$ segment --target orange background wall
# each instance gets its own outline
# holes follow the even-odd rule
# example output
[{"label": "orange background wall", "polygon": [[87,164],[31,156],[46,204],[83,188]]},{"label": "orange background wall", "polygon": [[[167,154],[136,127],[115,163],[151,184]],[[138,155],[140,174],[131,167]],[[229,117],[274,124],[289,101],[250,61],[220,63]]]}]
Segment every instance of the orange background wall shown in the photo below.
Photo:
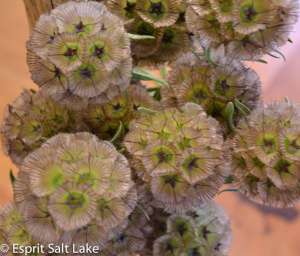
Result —
[{"label": "orange background wall", "polygon": [[[255,205],[236,193],[231,192],[227,192],[217,197],[217,201],[226,208],[229,215],[232,219],[232,224],[234,235],[234,240],[230,256],[300,256],[300,219],[299,215],[300,211],[300,206],[292,209],[275,210],[271,208]],[[25,43],[29,36],[29,29],[27,24],[25,11],[22,0],[0,0],[0,122],[3,117],[3,110],[6,104],[11,103],[22,91],[21,86],[29,88],[37,88],[31,80],[26,63],[26,58]],[[283,100],[284,96],[288,96],[290,100],[300,102],[300,23],[298,23],[291,35],[294,44],[289,43],[280,49],[287,58],[287,62],[269,57],[264,58],[270,64],[249,63],[260,75],[263,86],[265,101],[276,100]],[[9,178],[9,170],[11,167],[16,175],[18,169],[10,162],[9,158],[0,153],[0,206],[13,199],[12,189]]]}]

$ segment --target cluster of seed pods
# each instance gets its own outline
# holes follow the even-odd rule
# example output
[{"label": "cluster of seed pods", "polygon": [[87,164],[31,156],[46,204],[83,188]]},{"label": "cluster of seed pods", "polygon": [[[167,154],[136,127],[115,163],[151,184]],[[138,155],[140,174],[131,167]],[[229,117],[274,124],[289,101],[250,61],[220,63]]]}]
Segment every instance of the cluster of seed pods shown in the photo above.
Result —
[{"label": "cluster of seed pods", "polygon": [[213,50],[219,55],[224,55],[233,59],[248,60],[252,60],[259,59],[262,55],[270,53],[277,50],[281,46],[287,43],[293,26],[297,22],[299,5],[297,0],[284,0],[280,1],[274,0],[228,0],[224,1],[212,0],[187,0],[188,6],[186,12],[186,22],[190,32],[194,33],[196,37],[204,47]]},{"label": "cluster of seed pods", "polygon": [[27,60],[32,77],[32,80],[57,102],[68,104],[70,108],[79,109],[86,105],[91,100],[98,103],[107,103],[127,88],[130,82],[132,67],[132,59],[130,53],[130,42],[122,21],[117,17],[109,12],[103,3],[93,2],[75,2],[71,1],[60,5],[49,14],[45,14],[41,16],[36,25],[27,46],[28,51]]},{"label": "cluster of seed pods", "polygon": [[300,108],[298,104],[291,104],[275,102],[271,102],[256,110],[239,124],[235,134],[231,143],[232,149],[232,164],[233,172],[236,181],[236,185],[243,194],[255,202],[274,207],[292,207],[299,203],[300,199],[300,163],[299,159],[300,155],[300,142],[299,138],[300,130]]},{"label": "cluster of seed pods", "polygon": [[227,177],[230,170],[225,159],[226,150],[224,150],[223,138],[221,134],[221,129],[218,123],[215,119],[208,117],[201,107],[195,104],[187,104],[182,112],[174,108],[166,109],[154,115],[144,115],[140,118],[131,122],[129,128],[129,132],[124,139],[123,143],[130,156],[132,165],[138,177],[142,180],[142,184],[139,189],[144,196],[141,200],[144,204],[150,203],[155,207],[164,209],[164,211],[171,213],[179,213],[195,209],[201,204],[211,199],[215,196]]},{"label": "cluster of seed pods", "polygon": [[[244,62],[231,59],[223,58],[218,59],[219,65],[215,66],[208,62],[205,57],[197,56],[192,53],[183,56],[176,61],[171,65],[172,69],[168,75],[167,80],[171,87],[171,93],[165,88],[162,89],[162,102],[165,107],[176,107],[183,110],[186,103],[194,103],[199,105],[205,110],[207,114],[218,120],[223,130],[224,135],[228,133],[226,118],[226,107],[229,102],[236,104],[242,104],[250,110],[254,109],[262,104],[262,91],[259,77],[255,71],[247,66]],[[244,115],[235,107],[233,115],[233,121],[235,126]]]}]

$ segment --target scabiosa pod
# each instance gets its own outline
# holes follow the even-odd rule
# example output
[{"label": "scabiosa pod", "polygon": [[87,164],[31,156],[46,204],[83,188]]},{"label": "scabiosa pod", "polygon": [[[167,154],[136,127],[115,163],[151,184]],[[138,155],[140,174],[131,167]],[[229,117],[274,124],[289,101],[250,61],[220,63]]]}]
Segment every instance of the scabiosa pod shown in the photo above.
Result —
[{"label": "scabiosa pod", "polygon": [[236,183],[239,190],[250,199],[256,202],[276,207],[293,207],[299,200],[299,162],[296,156],[298,145],[297,139],[299,134],[296,132],[299,127],[299,105],[291,103],[271,102],[256,110],[238,125],[235,136],[233,138],[233,147],[232,156]]},{"label": "scabiosa pod", "polygon": [[76,130],[75,120],[77,115],[76,112],[69,109],[65,106],[59,105],[43,92],[39,92],[32,94],[29,92],[24,92],[17,98],[13,104],[8,106],[5,112],[5,118],[2,124],[1,134],[4,139],[2,144],[6,154],[10,156],[12,160],[15,164],[20,165],[25,157],[31,152],[36,149],[39,148],[44,141],[60,132],[71,132]]},{"label": "scabiosa pod", "polygon": [[133,84],[128,87],[128,90],[113,98],[108,103],[102,104],[89,104],[87,109],[81,112],[82,119],[81,126],[96,135],[101,139],[107,140],[111,140],[117,132],[120,126],[120,122],[123,124],[122,129],[120,132],[120,135],[114,143],[116,145],[120,143],[128,131],[128,128],[131,121],[141,115],[141,113],[138,109],[139,107],[143,107],[155,110],[158,110],[160,107],[158,103],[151,97],[145,89],[138,85]]},{"label": "scabiosa pod", "polygon": [[[126,148],[132,157],[137,174],[145,182],[149,182],[153,203],[157,207],[163,207],[166,211],[171,213],[184,211],[195,208],[197,204],[202,203],[214,197],[228,172],[228,167],[223,154],[224,150],[222,145],[223,140],[220,134],[220,128],[218,124],[214,119],[207,117],[203,109],[195,104],[187,104],[182,112],[175,109],[166,109],[153,115],[144,115],[130,124],[129,132],[124,139],[123,143]],[[218,146],[212,142],[218,139]]]},{"label": "scabiosa pod", "polygon": [[213,0],[207,1],[200,1],[189,0],[186,15],[186,22],[190,32],[195,34],[194,39],[200,42],[203,47],[211,49],[215,54],[243,60],[249,59],[254,60],[258,59],[265,54],[270,54],[277,51],[277,48],[285,44],[288,40],[289,34],[297,20],[299,7],[297,1],[247,1],[217,1]]},{"label": "scabiosa pod", "polygon": [[[165,217],[166,219],[167,227],[162,235],[156,235],[153,247],[153,255],[213,255],[218,256],[227,255],[232,241],[232,233],[230,225],[230,220],[222,207],[216,204],[214,200],[202,205],[193,211],[189,211],[181,214],[173,214]],[[156,219],[159,215],[159,212],[157,212]]]},{"label": "scabiosa pod", "polygon": [[[226,121],[226,107],[229,102],[235,102],[240,103],[251,111],[261,104],[262,99],[261,94],[261,87],[258,75],[251,69],[247,67],[245,63],[231,59],[221,58],[218,59],[219,65],[215,67],[204,57],[187,54],[178,59],[174,64],[172,70],[168,75],[167,80],[171,87],[172,94],[168,94],[165,89],[162,94],[162,102],[166,107],[175,106],[181,109],[189,102],[198,104],[205,110],[207,114],[218,120],[222,127],[224,134],[228,133]],[[233,124],[236,125],[245,114],[236,107],[233,112]]]},{"label": "scabiosa pod", "polygon": [[[76,242],[76,246],[91,242],[99,245],[104,253],[112,245],[110,240],[126,228],[129,216],[135,208],[137,201],[137,192],[131,179],[131,173],[126,158],[119,154],[115,147],[107,141],[101,141],[95,136],[88,133],[65,134],[61,133],[45,142],[40,148],[28,155],[22,166],[14,185],[15,199],[19,213],[30,235],[37,241],[44,244],[51,242],[55,244],[65,243],[70,244]],[[37,217],[39,221],[38,226],[34,221]]]},{"label": "scabiosa pod", "polygon": [[[123,22],[116,16],[107,11],[107,8],[102,3],[92,2],[75,2],[71,1],[58,6],[49,15],[45,14],[41,18],[37,23],[30,40],[27,44],[29,69],[32,75],[32,79],[58,103],[64,103],[68,104],[70,108],[81,109],[86,106],[89,100],[99,101],[105,97],[113,97],[124,91],[128,86],[130,81],[132,66],[132,60],[130,54],[130,45],[128,36],[125,31]],[[114,87],[114,96],[109,96],[111,87]]]}]

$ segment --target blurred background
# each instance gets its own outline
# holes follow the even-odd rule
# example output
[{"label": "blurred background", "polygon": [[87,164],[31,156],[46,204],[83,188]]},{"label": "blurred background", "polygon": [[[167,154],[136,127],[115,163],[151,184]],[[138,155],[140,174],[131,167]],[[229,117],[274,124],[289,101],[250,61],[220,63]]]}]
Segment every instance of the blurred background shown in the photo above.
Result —
[{"label": "blurred background", "polygon": [[[300,205],[294,208],[277,210],[272,208],[256,205],[243,197],[236,192],[227,192],[217,196],[217,202],[224,206],[232,220],[232,226],[234,235],[234,239],[231,251],[230,256],[300,256]],[[0,121],[2,121],[4,107],[11,102],[23,91],[21,87],[37,89],[37,87],[31,80],[26,61],[26,52],[25,43],[29,38],[29,27],[26,18],[25,8],[22,0],[0,0]],[[263,88],[265,102],[278,100],[283,101],[285,96],[288,96],[290,100],[300,102],[300,22],[298,22],[290,36],[293,42],[286,45],[280,49],[286,57],[286,62],[282,59],[275,59],[271,57],[263,57],[269,64],[255,63],[248,63],[250,67],[254,68],[260,76]],[[13,199],[13,194],[9,176],[9,170],[12,169],[16,177],[18,170],[2,152],[0,154],[0,205],[3,205]]]}]

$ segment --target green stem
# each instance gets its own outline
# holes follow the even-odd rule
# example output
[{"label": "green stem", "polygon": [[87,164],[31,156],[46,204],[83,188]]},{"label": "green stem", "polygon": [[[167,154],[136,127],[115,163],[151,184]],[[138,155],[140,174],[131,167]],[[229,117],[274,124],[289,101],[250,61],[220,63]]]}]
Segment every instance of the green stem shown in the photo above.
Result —
[{"label": "green stem", "polygon": [[112,143],[114,143],[119,137],[122,131],[123,127],[123,123],[124,122],[120,121],[119,127],[115,135],[110,141]]},{"label": "green stem", "polygon": [[211,53],[209,47],[206,51],[206,58],[209,63],[216,67],[219,65],[213,61],[211,57]]},{"label": "green stem", "polygon": [[251,114],[251,110],[237,99],[235,97],[234,101],[235,105],[241,113],[245,116],[247,116]]},{"label": "green stem", "polygon": [[153,110],[142,107],[140,107],[139,106],[138,111],[148,114],[153,115],[158,113],[158,112]]},{"label": "green stem", "polygon": [[143,207],[138,204],[136,204],[136,207],[144,214],[148,221],[150,221],[150,218],[146,211],[143,209]]},{"label": "green stem", "polygon": [[239,191],[235,188],[228,188],[230,189],[225,189],[219,192],[218,195],[219,195],[224,192],[228,192],[226,191],[231,192],[235,192]]},{"label": "green stem", "polygon": [[228,102],[227,107],[226,105],[225,115],[228,128],[230,132],[234,132],[235,131],[235,127],[233,121],[234,106],[232,102]]}]

